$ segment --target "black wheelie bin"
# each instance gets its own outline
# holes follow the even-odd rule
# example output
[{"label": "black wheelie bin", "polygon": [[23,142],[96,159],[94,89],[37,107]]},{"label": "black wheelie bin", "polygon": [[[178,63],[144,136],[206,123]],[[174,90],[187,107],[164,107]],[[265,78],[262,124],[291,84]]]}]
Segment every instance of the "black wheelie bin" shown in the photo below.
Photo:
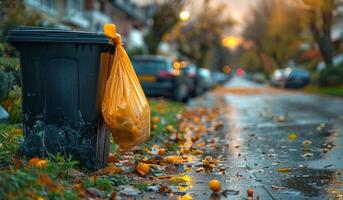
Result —
[{"label": "black wheelie bin", "polygon": [[106,166],[109,149],[109,130],[103,120],[101,112],[101,105],[115,49],[110,39],[101,33],[94,33],[34,27],[19,27],[9,33],[8,40],[20,53],[20,60],[22,80],[22,93],[24,138],[20,150],[21,154],[28,158],[35,157],[45,157],[49,154],[55,155],[59,153],[65,156],[72,156],[72,159],[79,161],[81,166],[94,170]]}]

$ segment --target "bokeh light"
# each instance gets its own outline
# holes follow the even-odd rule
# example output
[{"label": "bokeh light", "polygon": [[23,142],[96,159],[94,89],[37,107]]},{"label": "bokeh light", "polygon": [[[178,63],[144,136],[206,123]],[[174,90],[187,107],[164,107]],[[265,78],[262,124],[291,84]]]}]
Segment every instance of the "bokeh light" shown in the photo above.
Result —
[{"label": "bokeh light", "polygon": [[188,11],[181,11],[179,15],[179,16],[182,21],[185,21],[189,19],[190,17],[190,12]]},{"label": "bokeh light", "polygon": [[227,36],[223,38],[222,43],[223,46],[228,48],[233,49],[237,48],[238,46],[242,44],[243,40],[241,37],[231,36]]}]

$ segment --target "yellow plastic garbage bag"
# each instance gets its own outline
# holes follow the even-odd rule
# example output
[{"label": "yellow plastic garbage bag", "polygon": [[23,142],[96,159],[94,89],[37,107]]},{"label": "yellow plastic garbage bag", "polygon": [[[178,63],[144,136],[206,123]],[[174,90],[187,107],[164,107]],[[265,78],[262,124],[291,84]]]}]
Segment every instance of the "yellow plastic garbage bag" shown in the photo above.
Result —
[{"label": "yellow plastic garbage bag", "polygon": [[102,104],[102,112],[105,122],[110,128],[114,139],[119,144],[121,148],[127,149],[137,145],[147,140],[150,135],[150,108],[147,100],[127,54],[122,45],[120,35],[116,33],[116,26],[113,24],[104,24],[104,34],[114,40],[116,47],[115,53],[109,77],[106,84],[106,88]]}]

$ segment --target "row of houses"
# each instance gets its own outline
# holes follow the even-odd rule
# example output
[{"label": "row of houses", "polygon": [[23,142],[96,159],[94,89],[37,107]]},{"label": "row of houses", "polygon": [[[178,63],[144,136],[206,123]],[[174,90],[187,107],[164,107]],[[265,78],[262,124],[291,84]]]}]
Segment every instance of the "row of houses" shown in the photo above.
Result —
[{"label": "row of houses", "polygon": [[24,0],[24,2],[28,8],[40,12],[43,18],[43,24],[47,26],[53,26],[58,28],[96,32],[102,31],[103,24],[108,23],[114,23],[117,25],[117,29],[121,34],[126,45],[130,47],[139,47],[143,45],[143,27],[151,23],[151,18],[156,10],[156,4],[149,0],[145,0],[143,5],[139,0],[61,0]]}]

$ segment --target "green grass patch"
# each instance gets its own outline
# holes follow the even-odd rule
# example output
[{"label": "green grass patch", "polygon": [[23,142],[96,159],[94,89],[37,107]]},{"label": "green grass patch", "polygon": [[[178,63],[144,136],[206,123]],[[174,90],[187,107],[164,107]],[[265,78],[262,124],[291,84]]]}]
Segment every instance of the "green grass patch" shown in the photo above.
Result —
[{"label": "green grass patch", "polygon": [[343,97],[343,87],[321,87],[313,86],[309,86],[305,88],[304,91],[312,93],[322,94],[327,95],[334,96]]},{"label": "green grass patch", "polygon": [[[154,144],[162,143],[169,134],[166,128],[169,124],[170,125],[176,129],[177,129],[178,125],[178,122],[177,115],[183,112],[186,108],[185,104],[178,102],[173,101],[169,101],[162,99],[149,99],[149,103],[151,110],[151,126],[156,125],[155,128],[151,128],[151,135],[148,141],[141,146],[145,147],[144,146],[148,147]],[[153,121],[154,117],[158,117],[160,119],[158,123]]]},{"label": "green grass patch", "polygon": [[[97,176],[96,179],[85,170],[77,168],[77,162],[70,157],[67,158],[60,155],[50,155],[46,158],[47,164],[43,167],[33,167],[28,164],[28,160],[24,158],[18,158],[18,151],[23,135],[21,124],[8,124],[0,123],[0,199],[80,199],[86,189],[92,188],[100,192],[104,197],[109,198],[113,192],[118,191],[118,186],[130,184],[142,191],[147,190],[148,184],[135,182],[124,174],[118,174]],[[158,144],[164,141],[169,134],[166,128],[169,124],[176,129],[178,128],[178,118],[175,116],[185,110],[185,105],[181,103],[157,99],[149,99],[151,111],[151,116],[160,118],[158,122],[151,122],[157,127],[152,130],[150,139],[140,147],[151,147],[152,144]],[[118,145],[111,144],[111,152],[118,152]],[[134,159],[140,160],[145,156],[138,153]],[[170,147],[170,150],[177,150],[177,145]]]}]

